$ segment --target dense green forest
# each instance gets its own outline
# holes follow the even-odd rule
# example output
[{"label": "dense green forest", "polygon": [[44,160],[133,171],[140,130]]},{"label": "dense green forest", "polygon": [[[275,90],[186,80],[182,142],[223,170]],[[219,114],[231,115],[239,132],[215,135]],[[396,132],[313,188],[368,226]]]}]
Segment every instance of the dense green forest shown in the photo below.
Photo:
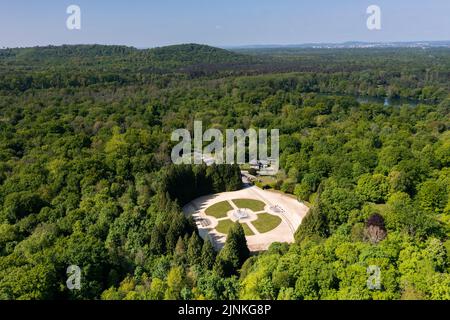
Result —
[{"label": "dense green forest", "polygon": [[[190,44],[143,50],[128,47],[91,45],[10,49],[0,50],[0,299],[450,299],[450,49],[275,49],[230,51],[200,45]],[[171,132],[177,128],[192,128],[194,120],[202,120],[204,127],[227,128],[276,128],[280,130],[281,171],[269,187],[288,193],[312,205],[309,213],[297,231],[293,245],[274,243],[268,251],[250,256],[241,224],[234,225],[221,252],[215,252],[210,242],[200,239],[193,221],[183,215],[181,207],[199,195],[241,189],[240,168],[236,165],[201,166],[171,165]],[[418,105],[389,105],[357,102],[356,96],[413,98]],[[82,271],[82,290],[68,290],[66,268],[71,265],[79,265]],[[373,265],[381,267],[381,287],[372,291],[367,285],[367,267]]]}]

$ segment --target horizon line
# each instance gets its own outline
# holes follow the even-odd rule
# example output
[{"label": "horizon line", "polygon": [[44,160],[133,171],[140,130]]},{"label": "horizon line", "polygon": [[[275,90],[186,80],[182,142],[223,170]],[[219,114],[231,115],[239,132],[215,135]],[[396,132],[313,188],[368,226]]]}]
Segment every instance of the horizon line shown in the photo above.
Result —
[{"label": "horizon line", "polygon": [[450,39],[448,40],[409,40],[405,41],[401,40],[397,41],[371,41],[351,40],[340,42],[313,42],[277,44],[278,43],[243,44],[235,45],[216,45],[204,43],[190,42],[177,42],[170,44],[147,46],[141,46],[117,43],[117,44],[93,42],[79,43],[45,44],[40,44],[32,46],[15,46],[17,47],[0,46],[0,50],[7,49],[22,49],[31,48],[54,47],[68,46],[87,45],[112,46],[123,46],[140,50],[159,48],[180,45],[194,44],[203,45],[224,49],[268,48],[298,47],[311,48],[318,46],[331,46],[366,45],[401,45],[416,44],[416,45],[423,44],[441,44],[445,47],[450,45]]}]

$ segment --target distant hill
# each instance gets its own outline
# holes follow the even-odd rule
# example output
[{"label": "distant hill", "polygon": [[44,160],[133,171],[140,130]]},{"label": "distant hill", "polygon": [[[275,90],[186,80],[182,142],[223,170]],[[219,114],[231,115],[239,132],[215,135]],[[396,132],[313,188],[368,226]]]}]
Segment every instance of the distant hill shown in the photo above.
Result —
[{"label": "distant hill", "polygon": [[234,63],[247,62],[251,59],[247,56],[222,49],[205,45],[193,44],[183,44],[179,45],[175,45],[156,48],[147,50],[146,55],[154,61],[161,63],[166,63],[170,61],[177,64],[187,65],[200,64],[215,64]]},{"label": "distant hill", "polygon": [[149,49],[138,49],[133,47],[109,45],[71,45],[38,47],[5,49],[0,50],[0,64],[19,65],[25,65],[31,63],[35,66],[40,64],[56,66],[61,65],[68,68],[71,64],[75,67],[95,65],[106,63],[109,65],[120,64],[124,62],[131,62],[137,66],[158,68],[163,69],[170,69],[198,65],[206,65],[246,63],[256,59],[245,55],[218,48],[205,45],[193,44],[183,44]]},{"label": "distant hill", "polygon": [[[449,74],[448,69],[449,61],[447,48],[430,48],[425,50],[421,48],[351,48],[347,49],[309,48],[278,48],[229,50],[198,44],[182,44],[149,49],[140,49],[124,46],[88,45],[71,45],[5,49],[0,50],[0,89],[24,91],[30,89],[61,88],[109,84],[155,83],[159,86],[164,86],[172,80],[182,80],[206,77],[226,77],[232,75],[250,76],[256,74],[304,72],[310,73],[361,72],[371,73],[391,70],[391,79],[410,71],[412,77],[423,76],[426,81],[446,85]],[[385,83],[384,76],[380,76],[380,83]],[[429,71],[437,62],[439,67]],[[412,58],[415,62],[414,66],[409,66]]]},{"label": "distant hill", "polygon": [[226,49],[234,50],[257,49],[292,49],[303,48],[334,49],[367,48],[443,48],[450,48],[450,41],[422,41],[400,42],[374,42],[352,41],[339,43],[315,43],[293,44],[280,45],[276,44],[247,45],[239,46],[235,46],[223,47]]},{"label": "distant hill", "polygon": [[4,49],[0,50],[0,89],[24,91],[31,88],[65,87],[70,86],[76,87],[112,83],[129,84],[138,82],[149,81],[160,75],[179,76],[183,79],[215,75],[221,73],[228,74],[252,68],[261,58],[209,46],[196,44],[183,44],[149,49],[140,49],[125,46],[91,45],[70,45]]},{"label": "distant hill", "polygon": [[132,47],[120,46],[94,45],[64,45],[60,46],[50,46],[38,47],[20,48],[4,49],[0,50],[0,59],[5,59],[14,60],[17,62],[55,60],[63,59],[67,64],[67,59],[78,58],[76,59],[89,58],[95,58],[104,56],[111,57],[123,57],[137,52],[138,50]]},{"label": "distant hill", "polygon": [[223,48],[230,50],[243,53],[250,50],[279,50],[302,49],[357,49],[376,48],[380,49],[393,48],[450,48],[450,41],[421,41],[399,42],[374,42],[352,41],[347,42],[337,43],[313,43],[291,44],[265,44],[255,45],[233,46],[228,46]]}]

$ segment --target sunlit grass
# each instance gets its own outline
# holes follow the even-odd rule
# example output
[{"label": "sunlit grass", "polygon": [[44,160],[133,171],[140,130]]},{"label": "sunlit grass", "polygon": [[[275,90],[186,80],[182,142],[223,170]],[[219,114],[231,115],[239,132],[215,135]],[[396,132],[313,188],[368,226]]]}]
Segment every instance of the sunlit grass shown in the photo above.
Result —
[{"label": "sunlit grass", "polygon": [[223,201],[218,203],[217,203],[209,207],[205,210],[206,215],[211,216],[217,218],[223,218],[227,216],[227,212],[233,209],[233,208],[227,201]]},{"label": "sunlit grass", "polygon": [[265,203],[261,201],[252,199],[234,199],[236,200],[232,200],[235,205],[240,208],[247,208],[255,212],[263,211],[265,207]]},{"label": "sunlit grass", "polygon": [[[228,219],[226,220],[219,221],[219,223],[217,227],[216,228],[217,231],[224,234],[228,234],[229,231],[235,222],[234,222],[231,220]],[[244,232],[246,236],[250,236],[254,234],[247,224],[243,223],[241,224],[244,230]]]},{"label": "sunlit grass", "polygon": [[280,217],[266,213],[260,213],[262,214],[258,214],[258,218],[257,220],[252,222],[253,226],[261,233],[265,233],[270,231],[278,227],[281,222],[282,221]]}]

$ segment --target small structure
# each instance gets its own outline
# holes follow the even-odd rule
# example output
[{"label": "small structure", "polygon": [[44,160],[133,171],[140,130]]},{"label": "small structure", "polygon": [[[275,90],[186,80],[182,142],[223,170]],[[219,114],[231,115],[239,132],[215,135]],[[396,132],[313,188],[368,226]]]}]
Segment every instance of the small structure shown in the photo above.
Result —
[{"label": "small structure", "polygon": [[278,205],[272,205],[274,206],[270,206],[269,208],[272,212],[277,213],[283,213],[285,212],[284,209],[283,209]]},{"label": "small structure", "polygon": [[215,158],[211,155],[203,154],[201,151],[195,150],[191,153],[185,154],[183,155],[183,159],[188,159],[188,162],[201,163],[205,163],[207,166],[211,166],[216,163],[216,162]]},{"label": "small structure", "polygon": [[257,170],[259,174],[260,175],[264,176],[265,175],[275,175],[277,172],[278,164],[278,160],[273,158],[266,158],[268,159],[256,160],[254,159],[249,162],[250,166],[250,168]]},{"label": "small structure", "polygon": [[244,219],[248,217],[248,214],[245,209],[242,209],[240,208],[238,209],[233,212],[233,216],[238,220]]},{"label": "small structure", "polygon": [[249,162],[251,168],[258,170],[261,170],[269,167],[270,165],[270,161],[266,160],[258,160],[254,159]]}]

